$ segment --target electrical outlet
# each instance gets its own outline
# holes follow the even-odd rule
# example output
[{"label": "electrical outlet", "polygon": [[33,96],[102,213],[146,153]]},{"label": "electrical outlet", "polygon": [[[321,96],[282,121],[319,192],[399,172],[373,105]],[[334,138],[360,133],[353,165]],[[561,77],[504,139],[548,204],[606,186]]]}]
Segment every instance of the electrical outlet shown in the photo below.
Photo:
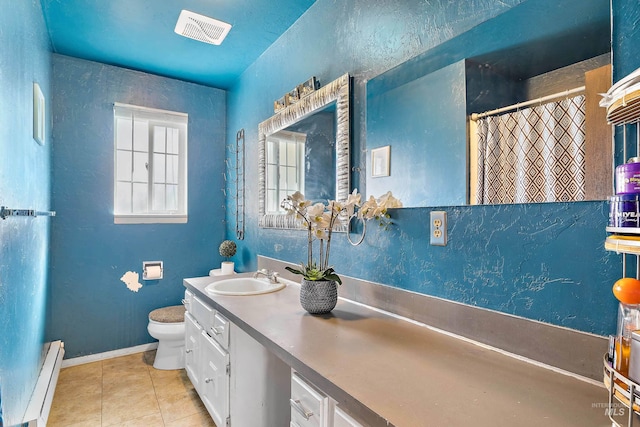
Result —
[{"label": "electrical outlet", "polygon": [[446,215],[446,211],[430,211],[430,245],[446,246],[447,242],[447,230]]}]

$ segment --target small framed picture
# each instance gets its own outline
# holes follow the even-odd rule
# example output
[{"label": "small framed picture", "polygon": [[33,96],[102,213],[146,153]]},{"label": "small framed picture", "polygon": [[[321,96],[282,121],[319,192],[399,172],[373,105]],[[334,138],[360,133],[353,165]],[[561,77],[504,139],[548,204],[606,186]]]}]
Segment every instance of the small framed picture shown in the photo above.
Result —
[{"label": "small framed picture", "polygon": [[285,97],[284,96],[279,99],[275,101],[274,102],[274,113],[276,113],[280,111],[286,107]]},{"label": "small framed picture", "polygon": [[33,87],[33,137],[40,145],[44,145],[45,141],[45,99],[40,87],[39,84],[34,82]]},{"label": "small framed picture", "polygon": [[390,176],[390,145],[372,149],[371,154],[371,177],[381,177]]},{"label": "small framed picture", "polygon": [[298,90],[300,99],[301,99],[308,95],[312,93],[319,88],[319,81],[314,77],[316,76],[312,77],[308,80],[298,86]]},{"label": "small framed picture", "polygon": [[293,104],[299,101],[300,98],[297,86],[286,94],[285,95],[285,100],[286,106],[292,105]]}]

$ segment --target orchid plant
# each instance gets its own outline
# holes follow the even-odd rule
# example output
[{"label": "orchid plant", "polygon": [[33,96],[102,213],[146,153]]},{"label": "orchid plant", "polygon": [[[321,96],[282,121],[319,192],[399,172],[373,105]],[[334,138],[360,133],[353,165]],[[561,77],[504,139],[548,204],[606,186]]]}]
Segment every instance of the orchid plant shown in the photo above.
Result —
[{"label": "orchid plant", "polygon": [[[345,202],[340,202],[330,199],[326,205],[305,200],[304,195],[298,191],[282,200],[281,206],[287,213],[296,217],[307,230],[308,244],[308,255],[307,262],[300,264],[300,269],[285,267],[289,272],[302,275],[306,280],[315,281],[333,280],[340,284],[342,283],[340,278],[329,264],[332,233],[337,226],[355,216],[363,220],[375,219],[388,226],[391,221],[386,209],[391,208],[402,207],[402,203],[389,192],[378,199],[372,196],[365,203],[361,205],[361,196],[356,189],[350,194]],[[314,257],[314,240],[319,240],[319,248],[317,261]]]}]

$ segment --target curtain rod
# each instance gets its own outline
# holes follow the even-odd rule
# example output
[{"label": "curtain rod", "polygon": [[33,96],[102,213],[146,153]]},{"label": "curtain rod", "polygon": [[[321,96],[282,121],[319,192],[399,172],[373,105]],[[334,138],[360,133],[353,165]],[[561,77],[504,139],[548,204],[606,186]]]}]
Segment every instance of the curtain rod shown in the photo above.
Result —
[{"label": "curtain rod", "polygon": [[576,93],[585,91],[585,86],[575,88],[538,98],[493,110],[478,114],[479,113],[471,113],[471,120],[476,121],[481,118],[520,108],[539,103],[541,103],[564,96],[567,96]]}]

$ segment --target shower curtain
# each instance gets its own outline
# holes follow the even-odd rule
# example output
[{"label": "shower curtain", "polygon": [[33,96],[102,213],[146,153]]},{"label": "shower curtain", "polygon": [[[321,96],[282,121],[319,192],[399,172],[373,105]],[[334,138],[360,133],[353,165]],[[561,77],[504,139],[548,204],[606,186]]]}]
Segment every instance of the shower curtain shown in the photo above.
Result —
[{"label": "shower curtain", "polygon": [[584,142],[585,98],[583,94],[575,97],[532,107],[497,116],[488,116],[477,120],[477,166],[471,181],[471,203],[481,204],[528,203],[585,200],[585,155]]}]

